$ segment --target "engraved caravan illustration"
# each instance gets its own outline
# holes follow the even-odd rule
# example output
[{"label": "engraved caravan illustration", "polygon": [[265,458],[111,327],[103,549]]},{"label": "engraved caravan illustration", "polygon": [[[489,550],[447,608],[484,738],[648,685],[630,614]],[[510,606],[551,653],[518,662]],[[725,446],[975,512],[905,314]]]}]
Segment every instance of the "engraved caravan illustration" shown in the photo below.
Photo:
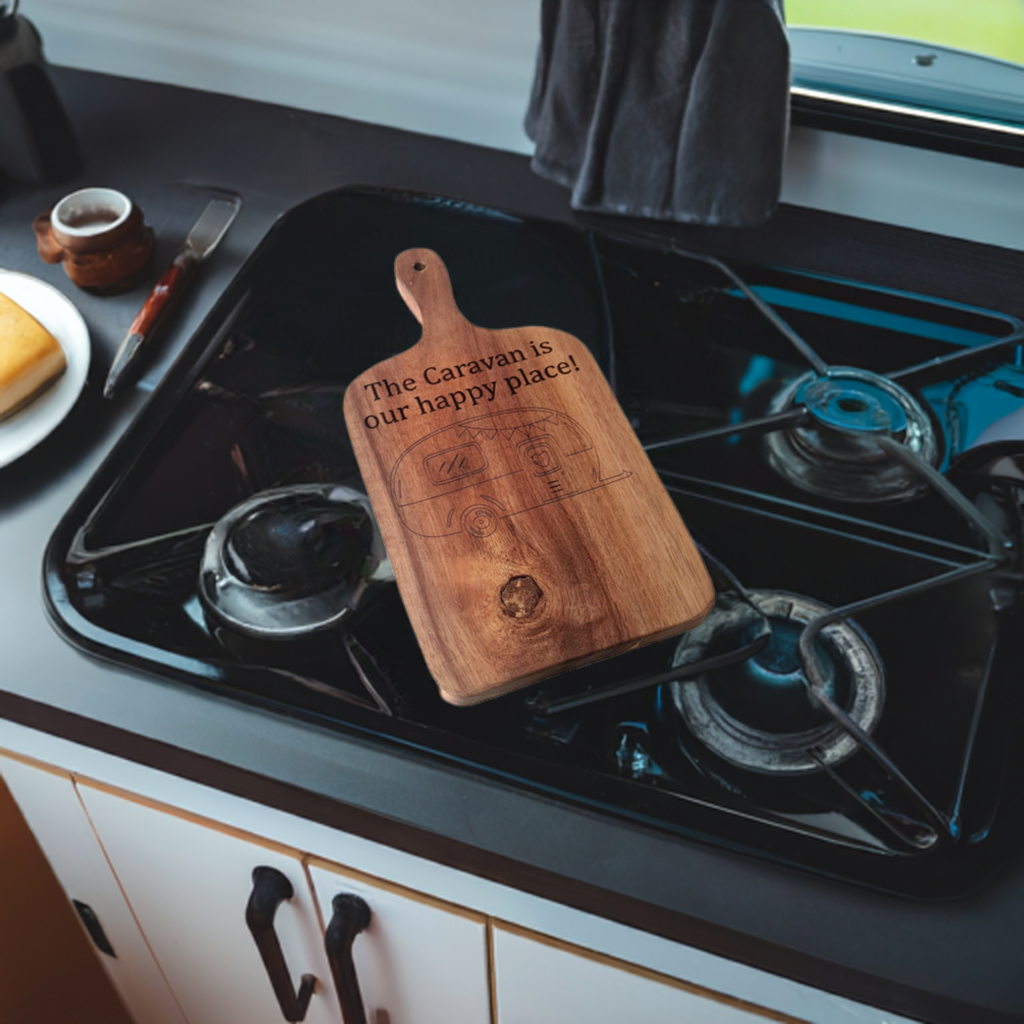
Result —
[{"label": "engraved caravan illustration", "polygon": [[494,532],[501,519],[531,511],[631,477],[629,470],[603,477],[599,454],[589,434],[572,417],[555,409],[526,407],[470,418],[430,433],[409,447],[395,462],[390,478],[391,498],[404,526],[420,536],[438,537],[465,532],[481,540]]}]

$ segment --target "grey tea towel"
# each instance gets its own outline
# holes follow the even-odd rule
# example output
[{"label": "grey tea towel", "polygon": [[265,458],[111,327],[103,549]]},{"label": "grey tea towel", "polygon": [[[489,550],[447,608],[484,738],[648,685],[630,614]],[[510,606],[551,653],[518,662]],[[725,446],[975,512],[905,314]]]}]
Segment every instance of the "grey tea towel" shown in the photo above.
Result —
[{"label": "grey tea towel", "polygon": [[571,205],[578,210],[736,227],[757,224],[769,216],[778,202],[788,126],[789,52],[781,0],[542,0],[541,44],[526,124],[526,131],[536,144],[532,170],[572,189]]}]

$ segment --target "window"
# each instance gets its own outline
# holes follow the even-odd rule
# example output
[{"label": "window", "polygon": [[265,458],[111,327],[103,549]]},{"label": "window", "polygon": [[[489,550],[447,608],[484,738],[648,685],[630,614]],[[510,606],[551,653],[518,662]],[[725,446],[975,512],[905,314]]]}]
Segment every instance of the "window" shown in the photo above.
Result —
[{"label": "window", "polygon": [[890,102],[1012,125],[1024,122],[1024,0],[786,0],[786,15],[790,27],[794,91],[837,93],[877,102]]}]

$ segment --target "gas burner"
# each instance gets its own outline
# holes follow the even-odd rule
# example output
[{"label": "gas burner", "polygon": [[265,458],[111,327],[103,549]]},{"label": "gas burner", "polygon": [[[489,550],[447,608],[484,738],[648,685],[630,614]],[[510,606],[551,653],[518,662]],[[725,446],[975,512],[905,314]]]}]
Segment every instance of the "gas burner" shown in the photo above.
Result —
[{"label": "gas burner", "polygon": [[[747,595],[768,620],[772,638],[766,647],[745,661],[689,680],[670,682],[671,700],[691,733],[717,755],[736,766],[764,774],[794,775],[810,773],[840,764],[857,750],[858,744],[813,701],[800,666],[797,645],[803,627],[830,608],[808,598],[780,591],[750,590]],[[884,701],[884,671],[876,649],[864,633],[849,621],[829,625],[820,634],[817,651],[825,673],[827,692],[865,732],[870,734],[879,721]],[[688,664],[691,634],[684,635],[676,648],[673,665]],[[708,617],[709,622],[718,614],[717,608]]]},{"label": "gas burner", "polygon": [[809,372],[786,385],[771,402],[768,414],[778,414],[803,406],[809,415],[806,424],[768,434],[764,442],[769,461],[779,474],[801,489],[821,497],[854,502],[898,502],[916,497],[928,487],[920,476],[872,442],[879,435],[894,438],[932,466],[938,466],[942,455],[939,440],[928,414],[908,392],[885,377],[857,368],[833,367],[824,374]]},{"label": "gas burner", "polygon": [[391,582],[394,578],[367,496],[351,488],[336,484],[301,484],[260,492],[233,508],[213,527],[206,541],[199,579],[199,595],[204,607],[220,621],[243,634],[261,639],[289,639],[334,627],[357,608],[374,582]]}]

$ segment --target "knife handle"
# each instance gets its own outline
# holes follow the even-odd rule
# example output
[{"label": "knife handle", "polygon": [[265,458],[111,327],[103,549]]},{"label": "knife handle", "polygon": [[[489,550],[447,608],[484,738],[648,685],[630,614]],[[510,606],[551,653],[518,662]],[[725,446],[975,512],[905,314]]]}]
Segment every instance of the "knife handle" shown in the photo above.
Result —
[{"label": "knife handle", "polygon": [[116,354],[105,382],[103,394],[105,398],[112,398],[127,368],[149,337],[173,297],[180,292],[191,271],[199,261],[195,253],[190,250],[178,254],[173,262],[151,291],[142,308],[132,323]]},{"label": "knife handle", "polygon": [[193,253],[185,252],[178,255],[153,288],[128,330],[128,335],[140,335],[143,341],[150,333],[173,296],[180,290],[190,270],[195,266],[197,259]]}]

